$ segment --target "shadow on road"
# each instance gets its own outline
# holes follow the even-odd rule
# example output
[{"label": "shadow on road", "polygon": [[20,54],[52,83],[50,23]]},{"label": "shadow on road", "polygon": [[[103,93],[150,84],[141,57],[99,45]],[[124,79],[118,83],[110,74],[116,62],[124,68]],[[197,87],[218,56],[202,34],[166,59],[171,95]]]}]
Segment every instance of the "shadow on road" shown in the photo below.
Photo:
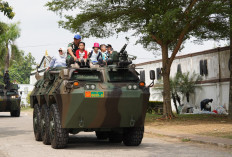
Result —
[{"label": "shadow on road", "polygon": [[129,150],[139,149],[144,150],[144,149],[148,150],[152,150],[153,148],[153,146],[151,144],[147,143],[142,143],[140,146],[136,147],[130,147],[126,146],[122,143],[111,143],[107,140],[98,140],[95,135],[88,136],[82,135],[72,135],[69,137],[69,141],[68,146],[66,149],[71,150],[102,150],[104,147],[104,149],[115,150],[126,150],[131,151]]}]

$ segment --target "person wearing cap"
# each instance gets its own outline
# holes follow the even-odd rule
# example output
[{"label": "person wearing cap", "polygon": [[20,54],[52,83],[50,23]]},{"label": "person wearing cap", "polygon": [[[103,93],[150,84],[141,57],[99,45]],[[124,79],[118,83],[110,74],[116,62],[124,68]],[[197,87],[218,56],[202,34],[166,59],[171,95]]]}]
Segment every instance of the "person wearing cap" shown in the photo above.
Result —
[{"label": "person wearing cap", "polygon": [[8,72],[10,71],[6,70],[4,76],[4,84],[7,84],[5,85],[9,84],[10,80],[10,77]]},{"label": "person wearing cap", "polygon": [[102,59],[107,65],[111,65],[113,60],[112,59],[112,55],[111,57],[112,51],[107,51],[107,46],[104,44],[103,43],[100,47],[102,55]]},{"label": "person wearing cap", "polygon": [[88,57],[90,58],[91,62],[91,63],[95,64],[98,63],[98,62],[100,58],[101,56],[102,58],[102,55],[100,51],[99,53],[100,46],[99,48],[99,43],[94,43],[93,50],[89,53]]},{"label": "person wearing cap", "polygon": [[79,44],[81,41],[81,36],[77,34],[77,35],[74,36],[74,42],[68,44],[68,54],[75,60],[73,61],[77,61],[76,52],[78,49],[79,51]]},{"label": "person wearing cap", "polygon": [[56,55],[52,58],[49,66],[46,70],[47,71],[52,68],[61,67],[66,67],[66,55],[67,51],[66,53],[66,48],[62,47],[58,50],[59,54]]},{"label": "person wearing cap", "polygon": [[112,46],[113,45],[109,44],[107,46],[107,52],[110,54],[112,54],[113,50]]}]

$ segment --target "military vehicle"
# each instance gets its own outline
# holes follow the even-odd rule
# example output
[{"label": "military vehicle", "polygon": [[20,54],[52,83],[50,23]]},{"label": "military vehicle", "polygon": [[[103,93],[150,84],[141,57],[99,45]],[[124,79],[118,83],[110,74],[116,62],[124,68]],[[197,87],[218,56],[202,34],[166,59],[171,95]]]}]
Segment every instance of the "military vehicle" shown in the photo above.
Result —
[{"label": "military vehicle", "polygon": [[14,117],[19,117],[20,115],[20,106],[21,98],[19,94],[18,89],[19,89],[18,84],[14,84],[9,81],[9,75],[5,81],[6,75],[4,77],[4,82],[7,84],[1,84],[0,87],[0,112],[10,112],[11,116]]},{"label": "military vehicle", "polygon": [[[51,144],[52,148],[58,149],[66,147],[68,142],[69,134],[76,134],[82,131],[87,132],[95,132],[98,139],[101,140],[108,140],[113,143],[123,143],[127,146],[136,146],[140,145],[143,138],[144,130],[144,122],[150,94],[148,85],[147,87],[144,82],[145,74],[143,70],[140,74],[136,71],[135,65],[131,61],[137,57],[130,57],[125,50],[126,48],[126,44],[121,51],[113,53],[111,62],[106,66],[90,66],[90,68],[82,67],[71,67],[57,68],[46,71],[41,67],[45,65],[51,60],[46,56],[44,57],[39,65],[35,74],[38,80],[35,84],[35,87],[31,94],[30,99],[31,107],[34,108],[33,115],[33,123],[35,139],[37,141],[43,141],[43,143],[47,145]],[[150,76],[154,83],[155,72],[151,70]],[[45,72],[43,76],[38,75],[41,72]]]}]

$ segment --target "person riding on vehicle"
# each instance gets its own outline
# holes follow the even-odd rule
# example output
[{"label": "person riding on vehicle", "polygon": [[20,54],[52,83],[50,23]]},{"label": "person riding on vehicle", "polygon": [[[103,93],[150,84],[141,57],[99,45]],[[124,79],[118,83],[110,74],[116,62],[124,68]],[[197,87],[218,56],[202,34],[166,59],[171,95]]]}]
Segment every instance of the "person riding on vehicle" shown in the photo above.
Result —
[{"label": "person riding on vehicle", "polygon": [[74,42],[68,44],[68,54],[66,62],[68,66],[74,63],[74,61],[77,61],[76,52],[79,48],[79,44],[81,41],[81,36],[77,34],[77,35],[74,36]]},{"label": "person riding on vehicle", "polygon": [[45,70],[47,71],[52,68],[61,67],[66,67],[66,53],[67,53],[65,48],[63,47],[58,50],[59,54],[54,56],[51,61],[49,67]]},{"label": "person riding on vehicle", "polygon": [[99,44],[100,43],[94,43],[93,50],[89,53],[88,57],[90,58],[92,64],[97,64],[100,58],[101,57],[102,57],[101,51],[100,53],[99,51],[99,47],[100,49]]}]

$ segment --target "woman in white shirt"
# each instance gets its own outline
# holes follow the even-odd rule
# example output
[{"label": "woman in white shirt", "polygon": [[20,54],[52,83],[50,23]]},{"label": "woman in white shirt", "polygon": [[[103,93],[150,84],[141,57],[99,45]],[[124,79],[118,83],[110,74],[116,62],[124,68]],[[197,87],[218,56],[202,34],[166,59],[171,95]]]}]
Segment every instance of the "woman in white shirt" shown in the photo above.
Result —
[{"label": "woman in white shirt", "polygon": [[48,68],[46,69],[48,70],[52,68],[61,67],[66,67],[66,56],[67,50],[63,47],[58,50],[59,54],[58,54],[52,58],[52,59]]}]

